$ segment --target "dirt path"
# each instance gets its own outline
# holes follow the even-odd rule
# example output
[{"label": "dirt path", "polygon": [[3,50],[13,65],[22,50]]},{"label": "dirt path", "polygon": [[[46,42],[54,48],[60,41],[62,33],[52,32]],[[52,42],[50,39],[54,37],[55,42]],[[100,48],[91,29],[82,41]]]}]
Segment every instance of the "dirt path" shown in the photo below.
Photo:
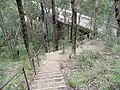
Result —
[{"label": "dirt path", "polygon": [[60,58],[60,54],[59,56],[60,51],[56,51],[58,52],[54,52],[48,53],[46,55],[46,62],[45,60],[43,64],[39,69],[38,67],[37,76],[36,74],[34,82],[32,86],[32,90],[67,90],[66,88],[67,86],[65,84],[64,77],[60,69],[59,62],[61,60]]},{"label": "dirt path", "polygon": [[[48,53],[46,55],[46,59],[43,64],[39,69],[38,67],[37,75],[36,75],[32,86],[32,90],[67,90],[67,87],[65,82],[64,77],[61,71],[61,67],[60,65],[62,61],[65,61],[69,59],[70,49],[67,49],[66,52],[67,53],[63,55],[59,53],[61,53],[61,51],[59,51]],[[101,44],[99,44],[96,46],[91,45],[92,42],[90,42],[92,41],[88,42],[82,47],[84,48],[77,48],[77,54],[78,54],[84,50],[88,49],[90,50],[97,51],[95,50],[100,50],[101,48],[101,46],[97,46]]]}]

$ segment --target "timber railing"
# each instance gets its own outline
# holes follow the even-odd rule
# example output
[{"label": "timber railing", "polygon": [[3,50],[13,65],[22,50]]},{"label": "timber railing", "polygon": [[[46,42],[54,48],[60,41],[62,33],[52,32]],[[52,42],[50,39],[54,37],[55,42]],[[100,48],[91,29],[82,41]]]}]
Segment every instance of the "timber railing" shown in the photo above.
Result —
[{"label": "timber railing", "polygon": [[20,75],[21,71],[24,76],[27,88],[27,90],[30,90],[30,88],[27,77],[24,67],[20,69],[19,70],[19,71],[12,76],[9,80],[6,80],[8,81],[4,83],[0,88],[0,90],[3,90],[7,84],[8,85],[19,73]]},{"label": "timber railing", "polygon": [[[22,69],[17,70],[17,72],[12,76],[1,86],[0,85],[0,90],[4,90],[5,87],[14,79],[17,75],[22,73],[24,77],[26,85],[26,89],[24,90],[30,90],[30,86],[28,80],[26,72],[24,67],[20,68]],[[36,70],[35,59],[36,57],[36,61],[38,65],[39,67],[40,65],[39,60],[39,56],[38,56],[42,47],[42,45],[38,50],[36,54],[35,53],[34,58],[31,59],[32,61],[34,73],[36,76]]]}]

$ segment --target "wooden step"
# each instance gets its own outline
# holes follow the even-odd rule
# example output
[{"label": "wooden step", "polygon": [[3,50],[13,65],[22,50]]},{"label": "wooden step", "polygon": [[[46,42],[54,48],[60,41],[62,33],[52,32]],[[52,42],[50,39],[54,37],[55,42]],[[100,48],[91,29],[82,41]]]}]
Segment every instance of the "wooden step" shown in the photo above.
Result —
[{"label": "wooden step", "polygon": [[67,86],[65,85],[60,85],[62,86],[50,87],[46,87],[37,89],[39,88],[33,89],[31,90],[67,90]]},{"label": "wooden step", "polygon": [[35,80],[33,83],[35,84],[40,83],[44,83],[53,82],[57,82],[64,81],[63,77],[59,77],[61,78],[53,78],[55,79],[51,78],[39,80]]}]

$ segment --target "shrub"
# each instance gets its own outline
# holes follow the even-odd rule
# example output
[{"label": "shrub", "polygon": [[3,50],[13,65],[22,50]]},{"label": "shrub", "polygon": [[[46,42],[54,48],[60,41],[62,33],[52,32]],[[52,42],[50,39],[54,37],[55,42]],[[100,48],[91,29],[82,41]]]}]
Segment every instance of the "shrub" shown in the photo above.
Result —
[{"label": "shrub", "polygon": [[116,60],[115,62],[116,62],[115,66],[113,70],[114,74],[112,77],[113,82],[115,83],[116,89],[116,90],[120,90],[120,65],[119,67],[120,63],[120,60]]},{"label": "shrub", "polygon": [[111,90],[111,87],[113,84],[111,79],[113,74],[112,70],[112,66],[110,66],[114,64],[114,61],[112,60],[108,60],[104,58],[100,53],[99,55],[99,52],[88,51],[83,51],[85,52],[81,53],[81,56],[80,54],[77,60],[78,64],[78,67],[79,65],[78,71],[72,72],[72,74],[70,76],[70,80],[68,84],[72,86],[76,86],[84,88],[91,88],[96,86],[92,85],[93,82],[96,83],[97,87],[97,89],[102,90]]},{"label": "shrub", "polygon": [[114,46],[113,44],[112,51],[115,55],[116,54],[120,54],[120,45],[115,44]]}]

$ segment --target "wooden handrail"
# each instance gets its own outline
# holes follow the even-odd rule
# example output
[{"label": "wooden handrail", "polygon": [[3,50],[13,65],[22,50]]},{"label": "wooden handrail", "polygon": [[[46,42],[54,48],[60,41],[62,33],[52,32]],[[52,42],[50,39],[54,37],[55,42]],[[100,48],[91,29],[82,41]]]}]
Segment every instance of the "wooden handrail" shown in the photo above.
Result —
[{"label": "wooden handrail", "polygon": [[38,50],[36,54],[35,53],[35,57],[38,55],[42,47],[42,45],[41,45]]},{"label": "wooden handrail", "polygon": [[0,90],[1,90],[13,80],[18,74],[22,71],[25,78],[25,79],[27,86],[27,90],[31,90],[30,89],[27,78],[24,68],[23,66],[20,70],[19,68],[19,71],[12,76],[9,80],[6,80],[8,81],[4,83],[0,88]]},{"label": "wooden handrail", "polygon": [[[22,71],[25,78],[26,83],[27,87],[27,90],[31,90],[30,89],[27,77],[25,71],[24,67],[23,66],[20,70],[19,68],[19,72],[17,69],[18,72],[14,74],[11,78],[6,81],[8,82],[5,82],[1,87],[0,85],[0,90],[1,90],[13,80],[18,74]],[[35,55],[35,58],[37,56],[38,58],[38,55],[40,51],[40,50],[42,47],[41,45],[40,47]],[[35,66],[34,59],[32,59],[35,73],[36,75],[36,70]]]},{"label": "wooden handrail", "polygon": [[27,90],[30,90],[30,87],[28,81],[25,70],[26,69],[22,68],[23,74],[24,75],[27,87]]},{"label": "wooden handrail", "polygon": [[22,70],[21,68],[17,73],[16,73],[6,82],[0,87],[0,90],[1,90],[10,82],[14,79],[14,77],[18,75]]}]

